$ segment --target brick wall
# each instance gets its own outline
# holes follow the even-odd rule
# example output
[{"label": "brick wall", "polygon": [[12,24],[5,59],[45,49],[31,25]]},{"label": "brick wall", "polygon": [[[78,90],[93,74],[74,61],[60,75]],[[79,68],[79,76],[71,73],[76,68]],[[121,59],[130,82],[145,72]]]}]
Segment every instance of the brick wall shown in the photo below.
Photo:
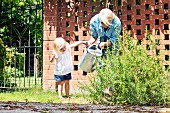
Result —
[{"label": "brick wall", "polygon": [[[170,29],[169,31],[170,23],[170,19],[169,21],[170,15],[169,16],[170,10],[170,0],[125,0],[121,2],[121,0],[119,2],[119,4],[117,1],[117,7],[115,7],[115,11],[119,16],[122,22],[124,29],[131,32],[131,35],[135,38],[133,39],[138,39],[141,43],[142,44],[147,45],[145,46],[148,51],[148,54],[152,55],[155,54],[160,54],[160,56],[163,61],[165,68],[169,67],[170,61],[169,63],[170,43]],[[156,41],[157,47],[158,48],[153,51],[149,46],[149,42],[146,38],[145,36],[146,34],[146,28],[148,29],[148,33],[152,35],[150,36]],[[116,3],[112,4],[115,5],[115,4]]]},{"label": "brick wall", "polygon": [[[55,38],[60,36],[65,38],[69,43],[73,43],[73,41],[83,40],[87,40],[90,38],[89,33],[89,22],[92,16],[99,12],[103,7],[104,9],[105,4],[104,0],[44,0],[44,27],[43,50],[43,87],[45,91],[49,89],[54,90],[56,89],[55,81],[53,79],[54,62],[52,63],[49,62],[50,56],[52,53],[52,42]],[[159,43],[159,50],[156,50],[156,52],[160,52],[166,68],[169,66],[169,43],[170,45],[169,36],[170,32],[169,27],[170,23],[169,19],[170,7],[170,0],[113,0],[107,6],[116,13],[121,20],[124,29],[131,32],[131,35],[136,39],[140,40],[144,39],[142,43],[148,46],[148,42],[145,40],[145,31],[146,25],[149,33],[157,33],[155,38]],[[73,78],[71,81],[71,91],[78,90],[78,82],[88,84],[88,80],[87,76],[82,75],[89,75],[78,68],[78,62],[82,56],[83,50],[82,46],[78,46],[72,50],[73,56],[73,61],[74,67]]]}]

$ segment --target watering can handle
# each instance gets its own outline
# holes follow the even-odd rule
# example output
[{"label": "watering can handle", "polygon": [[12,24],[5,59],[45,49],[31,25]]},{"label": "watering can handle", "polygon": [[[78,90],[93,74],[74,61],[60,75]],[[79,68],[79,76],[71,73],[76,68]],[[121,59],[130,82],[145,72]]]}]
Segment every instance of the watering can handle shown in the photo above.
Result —
[{"label": "watering can handle", "polygon": [[91,44],[93,45],[89,45],[86,49],[86,51],[91,53],[92,55],[94,51],[94,53],[97,53],[101,55],[103,54],[101,53],[103,53],[101,48],[100,48],[98,44]]},{"label": "watering can handle", "polygon": [[92,47],[92,46],[96,46],[96,48],[102,51],[102,50],[99,45],[100,44],[91,44],[93,45],[88,45],[85,47],[86,49]]}]

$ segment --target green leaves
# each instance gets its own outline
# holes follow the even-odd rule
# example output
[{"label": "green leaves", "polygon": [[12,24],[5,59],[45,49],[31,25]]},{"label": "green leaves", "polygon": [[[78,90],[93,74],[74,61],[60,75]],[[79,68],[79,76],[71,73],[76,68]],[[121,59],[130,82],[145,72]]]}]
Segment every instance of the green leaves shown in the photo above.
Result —
[{"label": "green leaves", "polygon": [[[169,77],[166,70],[163,67],[163,65],[158,55],[150,56],[148,55],[147,51],[142,44],[140,45],[135,42],[130,35],[124,33],[123,40],[120,41],[120,53],[122,53],[118,55],[110,54],[109,50],[107,53],[107,58],[102,60],[102,63],[106,65],[96,68],[96,74],[90,75],[95,78],[97,79],[91,80],[91,84],[90,88],[94,90],[92,92],[88,90],[86,91],[89,91],[92,99],[96,101],[97,99],[99,103],[112,104],[116,104],[147,105],[164,105],[168,103],[168,100],[170,93],[168,89],[169,87]],[[103,95],[103,90],[108,87],[110,87],[111,91],[114,94],[110,97],[106,95]],[[102,101],[101,98],[104,98],[108,101]],[[151,43],[151,46],[155,47],[154,43]]]},{"label": "green leaves", "polygon": [[[1,36],[5,44],[6,45],[11,46],[10,43],[12,41],[12,43],[16,43],[18,46],[18,39],[20,42],[23,47],[25,42],[26,44],[29,39],[29,37],[33,38],[33,40],[30,40],[31,45],[35,45],[40,46],[42,45],[42,22],[42,1],[40,0],[14,0],[10,1],[4,0],[2,2],[2,7],[0,11],[1,16],[0,21],[1,19],[0,26],[1,28],[4,27],[3,30],[0,30],[0,38]],[[11,36],[9,35],[12,35],[12,40],[10,38]],[[24,29],[27,32],[23,32]],[[12,29],[12,33],[11,31]]]}]

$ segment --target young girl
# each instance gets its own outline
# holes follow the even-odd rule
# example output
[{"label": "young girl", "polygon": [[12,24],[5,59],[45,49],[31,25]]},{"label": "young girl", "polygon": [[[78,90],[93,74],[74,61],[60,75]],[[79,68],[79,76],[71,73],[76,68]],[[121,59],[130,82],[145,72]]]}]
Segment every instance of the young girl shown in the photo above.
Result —
[{"label": "young girl", "polygon": [[63,88],[64,83],[65,85],[65,89],[66,97],[69,97],[70,86],[69,81],[73,78],[71,77],[71,73],[73,70],[73,65],[72,61],[71,48],[74,47],[75,47],[81,44],[86,44],[86,42],[84,41],[78,41],[72,44],[70,44],[63,39],[64,38],[59,37],[55,39],[53,45],[53,49],[54,51],[52,56],[50,60],[51,63],[55,57],[55,64],[54,77],[54,81],[55,79],[58,83],[58,94],[59,98],[63,98],[62,94]]}]

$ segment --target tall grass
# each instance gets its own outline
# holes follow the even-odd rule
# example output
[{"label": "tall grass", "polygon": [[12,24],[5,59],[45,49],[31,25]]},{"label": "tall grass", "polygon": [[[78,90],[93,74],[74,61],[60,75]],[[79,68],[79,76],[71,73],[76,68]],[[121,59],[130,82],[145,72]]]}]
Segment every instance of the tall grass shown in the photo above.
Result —
[{"label": "tall grass", "polygon": [[[109,51],[107,51],[107,58],[102,59],[102,63],[106,65],[101,67],[96,67],[96,74],[91,74],[89,78],[91,84],[87,86],[85,85],[82,86],[82,90],[89,92],[90,98],[93,101],[98,103],[111,104],[119,104],[124,105],[128,104],[133,105],[165,105],[169,104],[170,98],[170,90],[169,92],[170,78],[168,72],[164,67],[160,59],[159,60],[159,55],[148,55],[148,53],[145,46],[139,43],[136,43],[128,33],[124,33],[123,38],[123,40],[120,40],[120,49],[119,54],[116,55],[112,54],[111,55]],[[109,87],[113,95],[107,95],[103,93],[104,90]],[[153,54],[156,48],[155,44],[150,38],[150,47],[151,45],[153,52],[152,50]]]}]

